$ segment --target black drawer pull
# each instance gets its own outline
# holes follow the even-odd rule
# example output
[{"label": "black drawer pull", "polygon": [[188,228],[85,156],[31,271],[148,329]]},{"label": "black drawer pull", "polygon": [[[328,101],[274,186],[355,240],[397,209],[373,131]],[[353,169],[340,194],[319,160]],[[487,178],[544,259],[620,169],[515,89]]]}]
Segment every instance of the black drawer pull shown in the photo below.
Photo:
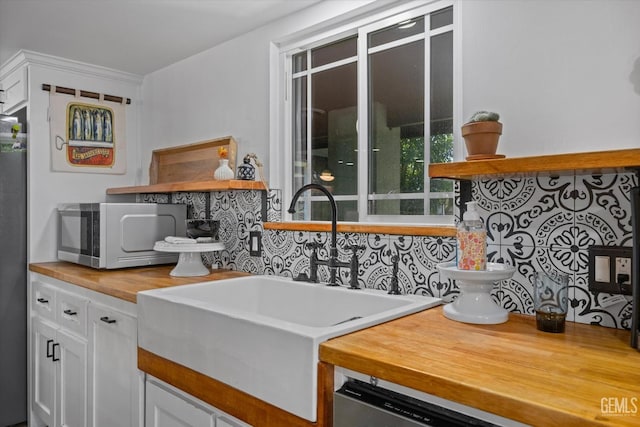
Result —
[{"label": "black drawer pull", "polygon": [[41,297],[42,298],[37,298],[37,302],[44,304],[48,304],[50,302],[46,299]]},{"label": "black drawer pull", "polygon": [[116,323],[116,321],[115,319],[111,319],[107,316],[103,316],[105,317],[101,317],[100,320],[108,324],[112,324]]},{"label": "black drawer pull", "polygon": [[55,354],[56,350],[56,347],[59,347],[59,343],[55,343],[52,348],[52,361],[55,362],[60,360],[60,357],[56,358]]},{"label": "black drawer pull", "polygon": [[48,358],[52,358],[53,356],[53,352],[51,351],[51,347],[50,347],[54,340],[53,339],[49,339],[48,341],[47,339],[46,352],[46,357]]},{"label": "black drawer pull", "polygon": [[68,315],[69,316],[76,316],[77,314],[77,312],[70,309],[66,309],[68,310],[64,310],[64,314]]}]

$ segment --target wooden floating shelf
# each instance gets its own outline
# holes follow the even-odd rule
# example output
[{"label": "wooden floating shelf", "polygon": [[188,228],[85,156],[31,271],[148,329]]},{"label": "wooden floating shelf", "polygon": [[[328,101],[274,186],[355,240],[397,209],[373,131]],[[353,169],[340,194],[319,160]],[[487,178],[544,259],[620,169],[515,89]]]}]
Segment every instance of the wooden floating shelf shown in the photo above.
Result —
[{"label": "wooden floating shelf", "polygon": [[206,181],[192,181],[182,182],[164,183],[149,185],[109,188],[106,193],[109,195],[128,194],[153,193],[193,192],[225,191],[232,190],[266,190],[265,184],[260,181],[234,180],[219,181],[215,180],[208,180]]},{"label": "wooden floating shelf", "polygon": [[429,165],[429,177],[436,178],[469,179],[486,177],[509,176],[526,174],[545,173],[549,175],[557,174],[561,175],[569,173],[592,174],[611,173],[620,172],[630,168],[640,168],[640,149],[624,149],[607,151],[561,154],[487,160],[468,161],[451,163],[433,163]]}]

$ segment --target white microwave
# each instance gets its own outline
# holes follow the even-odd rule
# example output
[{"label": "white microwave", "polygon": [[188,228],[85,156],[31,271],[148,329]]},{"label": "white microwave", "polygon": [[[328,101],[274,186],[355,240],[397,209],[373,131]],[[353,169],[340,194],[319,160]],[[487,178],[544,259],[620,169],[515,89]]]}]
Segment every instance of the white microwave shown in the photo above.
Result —
[{"label": "white microwave", "polygon": [[177,262],[178,254],[153,251],[154,243],[168,236],[186,236],[186,226],[187,206],[182,204],[128,203],[73,203],[58,205],[58,238],[57,253],[58,259],[100,269],[110,269],[171,263]]}]

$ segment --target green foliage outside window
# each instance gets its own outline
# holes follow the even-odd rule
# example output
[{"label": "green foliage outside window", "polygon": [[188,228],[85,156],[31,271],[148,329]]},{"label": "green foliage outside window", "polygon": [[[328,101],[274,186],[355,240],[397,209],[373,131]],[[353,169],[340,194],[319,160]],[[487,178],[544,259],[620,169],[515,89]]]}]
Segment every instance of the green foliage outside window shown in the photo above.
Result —
[{"label": "green foliage outside window", "polygon": [[[401,138],[401,149],[400,192],[405,193],[418,193],[424,191],[424,137],[419,137]],[[453,134],[439,134],[431,136],[430,150],[431,154],[430,163],[444,163],[453,161]],[[430,200],[430,215],[452,214],[453,210],[452,200],[448,198],[439,198]],[[411,215],[423,215],[423,200],[402,200],[401,205],[402,214]],[[441,192],[453,192],[453,184],[450,180],[435,179],[430,181],[430,191],[434,193]]]}]

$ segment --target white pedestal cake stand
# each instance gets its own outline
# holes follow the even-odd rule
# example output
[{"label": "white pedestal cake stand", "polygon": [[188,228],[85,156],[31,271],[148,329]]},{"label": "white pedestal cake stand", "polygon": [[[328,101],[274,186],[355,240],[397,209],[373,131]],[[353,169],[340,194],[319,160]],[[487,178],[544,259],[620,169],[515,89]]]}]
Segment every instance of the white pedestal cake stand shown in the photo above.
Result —
[{"label": "white pedestal cake stand", "polygon": [[497,324],[506,322],[508,318],[508,311],[496,304],[490,294],[495,282],[511,278],[515,271],[514,267],[498,263],[487,263],[487,270],[481,271],[458,269],[454,261],[449,263],[438,264],[441,280],[448,278],[455,280],[460,290],[460,294],[456,300],[443,308],[444,316],[455,321],[477,324]]},{"label": "white pedestal cake stand", "polygon": [[208,275],[211,271],[202,263],[201,252],[212,252],[224,250],[225,248],[224,244],[220,242],[204,243],[171,243],[164,241],[157,241],[154,246],[154,251],[167,252],[172,252],[179,253],[178,263],[170,273],[171,276],[180,277],[191,277]]}]

